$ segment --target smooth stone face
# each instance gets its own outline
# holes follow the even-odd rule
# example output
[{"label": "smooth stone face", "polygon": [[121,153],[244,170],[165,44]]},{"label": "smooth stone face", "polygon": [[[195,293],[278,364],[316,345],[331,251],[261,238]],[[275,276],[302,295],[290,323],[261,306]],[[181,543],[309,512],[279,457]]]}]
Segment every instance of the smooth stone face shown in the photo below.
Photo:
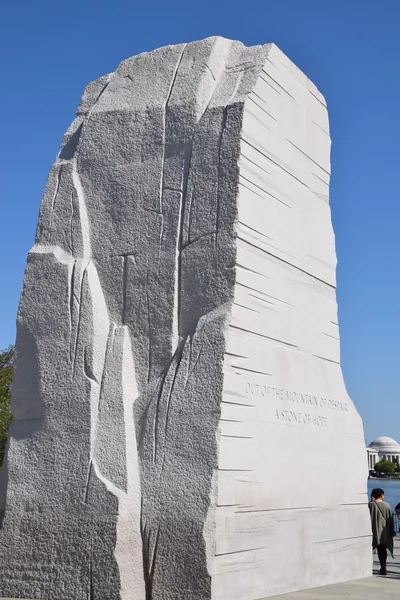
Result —
[{"label": "smooth stone face", "polygon": [[340,366],[335,283],[336,260],[329,205],[330,139],[325,100],[312,83],[273,45],[248,48],[220,37],[165,48],[124,60],[115,72],[89,84],[50,173],[41,207],[35,243],[28,257],[18,317],[17,366],[13,394],[14,421],[0,491],[5,512],[0,537],[0,595],[58,600],[249,600],[370,575],[371,545],[366,496],[366,465],[362,422],[346,392]]}]

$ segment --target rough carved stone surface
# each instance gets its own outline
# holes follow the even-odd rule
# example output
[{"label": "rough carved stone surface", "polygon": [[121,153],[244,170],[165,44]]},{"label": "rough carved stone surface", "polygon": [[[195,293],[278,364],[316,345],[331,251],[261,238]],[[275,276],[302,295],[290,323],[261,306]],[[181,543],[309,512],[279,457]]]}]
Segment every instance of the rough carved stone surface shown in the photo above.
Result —
[{"label": "rough carved stone surface", "polygon": [[316,87],[273,45],[248,48],[224,38],[211,38],[199,42],[166,47],[125,60],[114,73],[89,84],[49,175],[33,248],[29,253],[18,317],[17,366],[13,397],[14,420],[1,489],[5,511],[0,539],[0,595],[57,600],[251,600],[289,591],[367,576],[371,567],[369,518],[366,507],[366,465],[362,422],[345,390],[340,366],[335,283],[335,248],[328,201],[330,140],[326,104]]}]

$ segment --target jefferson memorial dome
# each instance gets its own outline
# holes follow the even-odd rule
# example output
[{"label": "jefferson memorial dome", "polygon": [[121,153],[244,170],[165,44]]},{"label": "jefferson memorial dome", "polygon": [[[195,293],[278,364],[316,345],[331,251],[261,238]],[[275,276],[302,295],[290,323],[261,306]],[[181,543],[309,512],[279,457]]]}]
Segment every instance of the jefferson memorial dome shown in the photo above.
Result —
[{"label": "jefferson memorial dome", "polygon": [[374,469],[376,462],[383,460],[400,464],[400,444],[390,437],[379,437],[371,443],[367,449],[368,461],[368,466],[370,470]]}]

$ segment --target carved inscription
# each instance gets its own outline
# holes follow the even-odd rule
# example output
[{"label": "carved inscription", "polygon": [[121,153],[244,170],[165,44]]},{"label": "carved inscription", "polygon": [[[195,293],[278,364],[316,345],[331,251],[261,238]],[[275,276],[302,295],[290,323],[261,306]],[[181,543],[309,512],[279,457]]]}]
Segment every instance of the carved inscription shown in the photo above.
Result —
[{"label": "carved inscription", "polygon": [[329,414],[321,414],[321,408],[324,411],[337,411],[348,412],[348,407],[347,402],[343,402],[324,397],[302,392],[295,391],[282,388],[259,384],[250,381],[246,381],[245,386],[245,391],[246,395],[257,396],[273,401],[275,414],[277,420],[295,424],[307,424],[322,427],[328,427]]}]

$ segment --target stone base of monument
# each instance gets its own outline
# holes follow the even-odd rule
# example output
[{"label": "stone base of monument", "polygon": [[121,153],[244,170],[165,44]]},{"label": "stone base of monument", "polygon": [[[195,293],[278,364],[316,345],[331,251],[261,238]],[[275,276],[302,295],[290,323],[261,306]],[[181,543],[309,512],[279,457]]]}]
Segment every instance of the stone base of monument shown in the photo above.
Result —
[{"label": "stone base of monument", "polygon": [[366,491],[367,468],[362,421],[346,391],[341,371],[335,272],[336,258],[329,203],[330,141],[326,101],[311,81],[273,44],[249,48],[219,37],[159,49],[123,61],[115,72],[89,84],[48,178],[34,245],[28,258],[18,316],[17,357],[9,447],[0,485],[0,509],[6,508],[0,539],[0,595],[58,600],[253,600],[286,592],[366,577],[371,573],[371,536]]}]

